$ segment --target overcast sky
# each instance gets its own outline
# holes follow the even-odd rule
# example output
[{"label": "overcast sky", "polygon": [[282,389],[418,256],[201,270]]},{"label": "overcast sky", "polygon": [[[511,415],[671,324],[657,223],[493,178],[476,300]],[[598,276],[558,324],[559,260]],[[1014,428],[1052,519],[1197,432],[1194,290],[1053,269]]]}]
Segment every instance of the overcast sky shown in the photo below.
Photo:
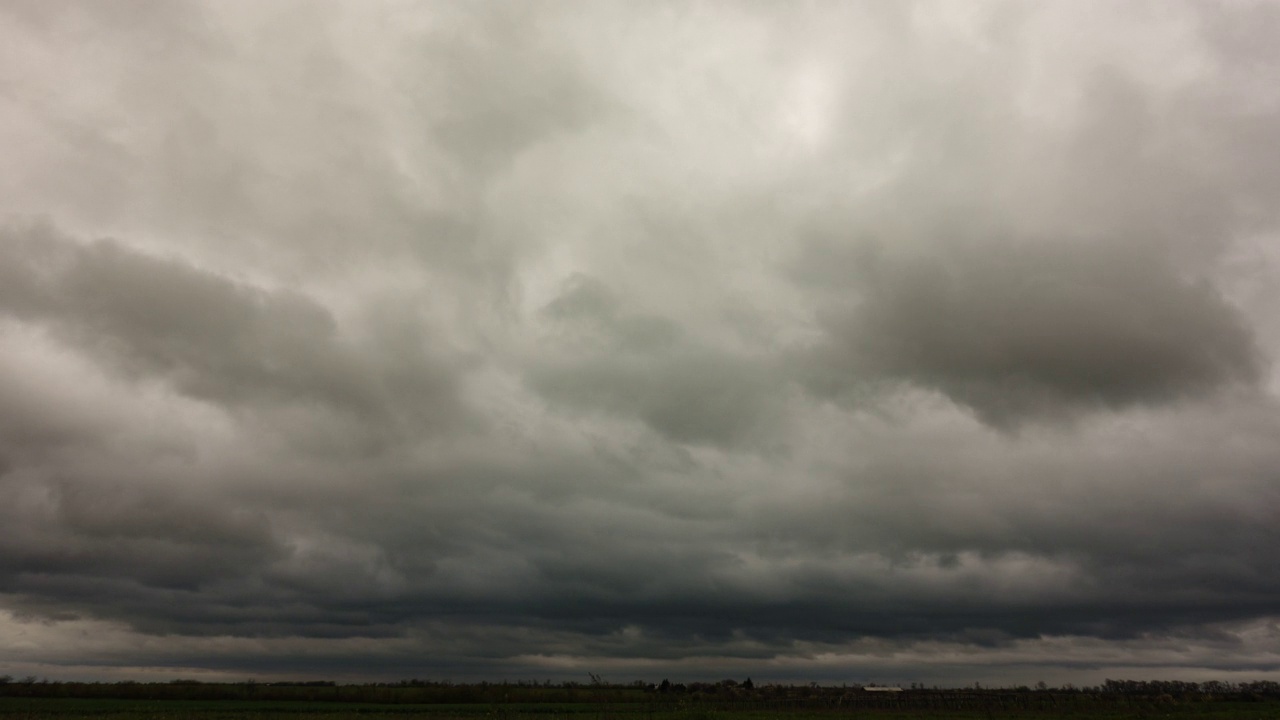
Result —
[{"label": "overcast sky", "polygon": [[0,674],[96,679],[257,678],[723,679],[968,683],[1099,682],[1105,678],[1280,679],[1280,110],[1280,4],[1264,2],[491,2],[3,0],[0,20]]}]

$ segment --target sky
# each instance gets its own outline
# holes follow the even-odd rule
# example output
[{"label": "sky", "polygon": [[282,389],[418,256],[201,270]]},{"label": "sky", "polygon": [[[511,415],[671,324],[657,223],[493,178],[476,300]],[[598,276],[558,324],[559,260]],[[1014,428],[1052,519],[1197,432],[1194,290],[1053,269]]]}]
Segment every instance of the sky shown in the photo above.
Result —
[{"label": "sky", "polygon": [[1005,2],[367,2],[363,0],[74,1],[8,0],[0,4],[0,576],[0,674],[68,679],[396,679],[719,680],[1092,685],[1107,679],[1280,680],[1280,673],[1280,68],[1280,3],[1164,0]]}]

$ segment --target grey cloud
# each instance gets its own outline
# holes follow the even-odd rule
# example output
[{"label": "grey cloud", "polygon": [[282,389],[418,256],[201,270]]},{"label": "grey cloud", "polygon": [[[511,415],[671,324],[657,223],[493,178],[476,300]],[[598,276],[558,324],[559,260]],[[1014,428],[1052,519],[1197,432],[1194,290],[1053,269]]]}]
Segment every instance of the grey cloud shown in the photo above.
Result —
[{"label": "grey cloud", "polygon": [[1239,383],[1250,384],[1259,379],[1263,360],[1243,319],[1203,280],[1183,280],[1159,257],[1128,251],[1122,241],[1106,244],[1084,241],[1048,247],[1037,242],[958,242],[934,255],[921,258],[882,257],[871,251],[847,270],[852,309],[832,311],[823,323],[830,339],[814,353],[812,387],[820,393],[835,394],[880,380],[900,380],[941,391],[995,426],[1008,427],[1028,418],[1051,417],[1074,410],[1176,401]]},{"label": "grey cloud", "polygon": [[703,347],[688,337],[676,322],[663,317],[627,312],[620,300],[598,279],[581,277],[570,279],[563,293],[543,308],[570,349],[569,357],[532,368],[530,382],[543,395],[569,407],[636,417],[655,431],[676,442],[724,445],[752,442],[766,444],[761,433],[767,430],[780,405],[781,388],[767,363]]},{"label": "grey cloud", "polygon": [[885,671],[944,683],[1017,677],[1089,683],[1136,667],[1186,675],[1233,668],[1275,677],[1277,404],[1276,114],[1269,9],[1170,2],[1155,6],[890,3],[846,6],[409,5],[233,3],[11,4],[0,11],[0,138],[0,371],[0,630],[34,638],[0,673],[151,678],[159,667],[207,669],[235,678],[297,674],[442,677],[740,676],[846,681]]},{"label": "grey cloud", "polygon": [[533,144],[557,135],[578,132],[608,114],[611,105],[603,89],[593,87],[583,72],[544,30],[545,21],[532,9],[518,9],[513,12],[482,9],[477,13],[447,13],[458,26],[422,48],[419,59],[434,70],[417,90],[429,93],[432,103],[422,109],[433,121],[432,133],[449,153],[461,158],[464,170],[495,172]]},{"label": "grey cloud", "polygon": [[[363,421],[390,424],[405,420],[424,427],[448,425],[462,412],[449,382],[450,370],[425,347],[382,347],[379,356],[340,337],[336,323],[324,307],[298,292],[264,290],[201,270],[180,261],[154,258],[107,239],[80,245],[48,228],[9,228],[0,240],[8,278],[3,307],[18,318],[49,323],[74,345],[132,377],[164,376],[180,392],[213,402],[250,406],[266,403],[315,404]],[[374,340],[395,341],[394,335]]]}]

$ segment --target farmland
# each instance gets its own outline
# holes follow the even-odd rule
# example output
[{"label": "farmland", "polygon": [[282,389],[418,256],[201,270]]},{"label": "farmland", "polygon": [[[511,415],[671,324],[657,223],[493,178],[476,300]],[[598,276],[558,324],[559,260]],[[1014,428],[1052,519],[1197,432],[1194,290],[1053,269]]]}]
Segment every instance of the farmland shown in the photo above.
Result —
[{"label": "farmland", "polygon": [[393,684],[340,685],[332,683],[262,684],[244,683],[11,683],[0,685],[0,720],[173,720],[183,718],[215,720],[347,720],[406,720],[420,717],[429,720],[767,720],[814,720],[923,718],[989,720],[1003,718],[1062,719],[1181,718],[1208,720],[1232,718],[1273,718],[1280,715],[1280,694],[1269,686],[1171,687],[1143,684],[1081,690],[977,689],[911,689],[893,693],[868,692],[859,688],[773,685],[748,689],[730,681],[659,690],[653,685],[608,686],[497,684],[459,685],[413,681]]}]

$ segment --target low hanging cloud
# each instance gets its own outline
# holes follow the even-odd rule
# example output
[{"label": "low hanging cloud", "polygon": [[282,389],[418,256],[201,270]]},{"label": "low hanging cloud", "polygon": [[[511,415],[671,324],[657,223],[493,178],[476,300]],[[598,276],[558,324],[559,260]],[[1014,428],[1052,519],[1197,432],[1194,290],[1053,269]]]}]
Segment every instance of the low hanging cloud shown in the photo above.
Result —
[{"label": "low hanging cloud", "polygon": [[1205,279],[1182,280],[1163,258],[1131,252],[1122,244],[1083,241],[1061,245],[1007,242],[959,243],[925,257],[895,257],[868,247],[848,271],[854,307],[832,311],[822,321],[830,339],[814,352],[812,385],[818,393],[839,394],[879,380],[899,380],[939,391],[996,427],[1008,428],[1028,418],[1053,417],[1083,411],[1173,402],[1208,394],[1223,387],[1251,385],[1260,378],[1262,359],[1244,320]]},{"label": "low hanging cloud", "polygon": [[[423,425],[450,421],[459,411],[448,367],[425,348],[410,349],[411,354],[399,357],[393,341],[368,333],[385,344],[373,351],[352,338],[341,338],[336,320],[323,305],[291,289],[265,290],[199,269],[181,261],[150,256],[109,239],[79,243],[46,226],[7,228],[0,236],[0,253],[5,265],[3,308],[13,317],[48,327],[63,341],[102,361],[105,366],[131,379],[163,379],[181,394],[225,407],[304,404],[364,423],[384,424],[393,436],[396,421],[412,419]],[[400,405],[408,395],[415,398],[416,411]]]},{"label": "low hanging cloud", "polygon": [[680,443],[723,445],[747,443],[767,445],[768,420],[780,412],[780,385],[768,362],[701,346],[675,321],[658,315],[628,314],[620,308],[621,302],[597,279],[574,277],[567,284],[566,290],[544,308],[554,338],[564,338],[565,351],[530,371],[530,384],[541,394],[569,408],[634,416],[666,439]]},{"label": "low hanging cloud", "polygon": [[16,639],[0,674],[92,677],[578,678],[582,676],[922,682],[1097,682],[1106,676],[1277,677],[1279,411],[1276,392],[1280,151],[1273,7],[1169,2],[1154,8],[1083,3],[867,3],[818,8],[726,5],[656,9],[620,3],[524,7],[280,3],[9,3],[0,17],[0,337],[0,635]]}]

